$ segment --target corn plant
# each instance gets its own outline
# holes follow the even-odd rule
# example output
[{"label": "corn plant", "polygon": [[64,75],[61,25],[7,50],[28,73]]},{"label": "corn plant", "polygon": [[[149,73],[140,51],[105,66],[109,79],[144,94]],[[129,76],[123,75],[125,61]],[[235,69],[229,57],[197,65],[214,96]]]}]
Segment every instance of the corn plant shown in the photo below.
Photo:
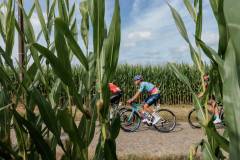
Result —
[{"label": "corn plant", "polygon": [[[239,59],[238,59],[240,51],[239,51],[237,43],[239,43],[239,15],[237,11],[240,7],[240,2],[228,1],[219,0],[217,1],[209,0],[218,25],[219,31],[219,44],[218,51],[216,51],[203,42],[197,31],[199,31],[202,27],[202,0],[194,1],[194,6],[188,0],[184,0],[185,5],[196,22],[196,32],[195,39],[198,48],[202,49],[197,51],[199,52],[203,51],[210,59],[213,67],[211,72],[217,73],[217,77],[211,79],[210,88],[217,82],[220,81],[219,86],[221,95],[222,95],[225,114],[226,124],[225,132],[228,133],[229,139],[219,134],[212,123],[212,118],[209,119],[207,111],[204,112],[203,105],[204,107],[205,102],[201,102],[191,88],[189,84],[189,80],[184,75],[179,72],[175,66],[172,66],[172,68],[179,79],[188,85],[192,92],[195,100],[195,106],[198,111],[198,117],[207,136],[208,141],[204,140],[200,143],[203,149],[203,155],[204,159],[223,159],[222,149],[229,153],[229,159],[237,159],[240,152],[239,141],[239,125],[237,125],[237,117],[239,117],[240,110],[238,100],[239,102],[239,75],[240,73],[238,67]],[[182,36],[188,41],[186,28],[181,17],[175,9],[170,6],[175,22]],[[205,92],[205,95],[212,94],[212,90]],[[191,55],[193,50],[191,46],[190,47]],[[196,6],[200,6],[197,12]],[[193,59],[194,63],[197,65],[194,58]],[[207,108],[206,104],[204,108]]]},{"label": "corn plant", "polygon": [[[84,1],[79,4],[80,13],[82,14],[81,33],[86,49],[85,54],[78,43],[78,28],[76,16],[76,2],[71,6],[68,0],[51,1],[46,0],[46,8],[47,18],[44,18],[43,12],[39,1],[35,0],[28,14],[23,6],[17,3],[13,0],[9,0],[7,3],[3,2],[0,6],[7,6],[7,13],[0,12],[0,25],[1,37],[4,41],[5,45],[0,47],[0,70],[1,74],[0,83],[0,111],[1,115],[0,134],[1,138],[0,145],[0,156],[5,159],[56,159],[57,145],[63,152],[62,159],[89,159],[88,151],[88,147],[92,140],[95,132],[95,124],[98,116],[101,127],[101,133],[99,139],[99,143],[96,149],[95,159],[117,159],[115,139],[118,136],[120,124],[119,116],[116,116],[111,123],[108,118],[109,106],[109,95],[107,85],[114,73],[117,65],[120,42],[120,14],[119,1],[115,0],[115,5],[113,17],[109,30],[105,27],[104,22],[105,1],[91,0]],[[24,71],[24,79],[20,81],[12,59],[12,51],[15,43],[14,38],[14,31],[17,30],[24,38],[25,43],[27,44],[26,53],[28,57]],[[71,62],[74,56],[80,61],[82,71],[79,80],[79,86],[75,84]],[[14,15],[15,5],[19,6],[23,13],[25,28],[24,33],[20,30]],[[41,31],[36,35],[30,20],[34,12],[36,12],[41,26]],[[88,45],[88,38],[90,25],[90,19],[92,23],[94,48],[91,52]],[[101,92],[94,96],[91,91],[92,84],[96,82],[96,77],[101,88]],[[80,123],[75,123],[75,116],[77,111],[83,112]],[[62,92],[67,96],[68,100],[62,103],[59,102]],[[64,140],[60,137],[63,131],[70,137]],[[41,83],[46,95],[41,94],[39,87]],[[45,40],[45,45],[39,43],[39,39],[43,36]],[[54,85],[48,85],[52,75],[54,78]],[[20,104],[24,107],[24,111],[20,112],[18,110]],[[28,60],[32,58],[34,62],[31,65]],[[15,133],[11,141],[11,133]],[[76,106],[73,114],[73,104]],[[52,69],[53,73],[49,73]]]}]

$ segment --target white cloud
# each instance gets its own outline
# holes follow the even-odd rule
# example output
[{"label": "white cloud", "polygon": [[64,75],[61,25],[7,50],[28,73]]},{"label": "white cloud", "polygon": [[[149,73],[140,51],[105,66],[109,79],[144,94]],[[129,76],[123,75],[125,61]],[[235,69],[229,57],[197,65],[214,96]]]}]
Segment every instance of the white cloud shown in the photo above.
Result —
[{"label": "white cloud", "polygon": [[212,46],[217,45],[219,38],[219,36],[217,32],[207,32],[203,34],[202,38],[205,43],[211,45]]},{"label": "white cloud", "polygon": [[137,44],[138,43],[142,41],[149,40],[151,39],[152,33],[149,31],[135,31],[137,32],[132,32],[128,34],[126,40],[128,40],[124,43],[124,47],[128,48],[131,47],[135,47]]},{"label": "white cloud", "polygon": [[139,40],[144,39],[149,39],[151,36],[152,35],[151,32],[147,31],[136,31],[138,32],[133,32],[128,34],[128,39],[132,40],[133,39],[141,39]]}]

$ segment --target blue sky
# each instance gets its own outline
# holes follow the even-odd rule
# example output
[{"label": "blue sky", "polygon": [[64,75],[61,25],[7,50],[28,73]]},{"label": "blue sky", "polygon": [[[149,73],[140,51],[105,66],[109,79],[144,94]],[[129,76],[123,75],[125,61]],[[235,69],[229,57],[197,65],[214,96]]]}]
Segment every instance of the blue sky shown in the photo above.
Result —
[{"label": "blue sky", "polygon": [[[120,0],[122,27],[122,37],[119,63],[140,64],[146,65],[147,64],[156,64],[160,65],[168,62],[187,63],[192,63],[190,56],[189,50],[187,45],[178,32],[173,19],[169,8],[164,0]],[[218,33],[216,23],[210,8],[209,2],[204,0],[203,9],[204,7],[203,16],[203,40],[208,44],[215,48],[216,48],[218,40]],[[185,8],[182,0],[169,0],[170,4],[174,6],[179,12],[183,18],[192,41],[194,36],[194,26],[193,21]],[[114,0],[106,0],[106,18],[107,24],[110,24],[112,14],[114,5]],[[36,12],[33,16],[32,21],[37,34],[40,30],[40,24],[37,18]],[[25,1],[25,8],[29,9],[34,1]],[[41,0],[42,9],[45,10],[46,7],[43,0]],[[70,0],[72,4],[74,2],[79,3],[79,0]],[[207,57],[203,58],[207,61]]]}]

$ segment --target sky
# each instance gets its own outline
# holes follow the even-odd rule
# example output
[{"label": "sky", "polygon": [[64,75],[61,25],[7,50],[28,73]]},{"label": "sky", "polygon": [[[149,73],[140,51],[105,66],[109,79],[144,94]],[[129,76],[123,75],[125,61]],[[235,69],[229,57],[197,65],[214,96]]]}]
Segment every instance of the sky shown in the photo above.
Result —
[{"label": "sky", "polygon": [[[192,63],[188,46],[184,40],[180,35],[175,24],[169,8],[165,0],[120,0],[121,16],[121,42],[119,62],[121,65],[126,63],[136,65],[136,64],[147,65],[161,65],[169,62],[184,63]],[[218,34],[217,26],[208,1],[203,1],[203,35],[202,39],[209,45],[217,50]],[[190,37],[194,44],[194,35],[195,29],[193,21],[186,9],[182,0],[169,0],[169,3],[179,11],[184,21]],[[110,24],[114,6],[114,0],[106,0],[106,10],[105,17],[108,26]],[[38,33],[41,27],[35,12],[31,20],[33,24],[35,32]],[[28,11],[34,1],[25,0],[24,6]],[[45,1],[40,0],[42,8],[42,10],[46,10]],[[79,0],[69,0],[73,3],[79,3]],[[17,46],[13,49],[17,54]],[[205,61],[208,61],[206,57],[203,56]],[[41,43],[45,40],[39,39]],[[78,19],[80,20],[81,16],[79,14]],[[80,41],[81,45],[84,42]]]}]

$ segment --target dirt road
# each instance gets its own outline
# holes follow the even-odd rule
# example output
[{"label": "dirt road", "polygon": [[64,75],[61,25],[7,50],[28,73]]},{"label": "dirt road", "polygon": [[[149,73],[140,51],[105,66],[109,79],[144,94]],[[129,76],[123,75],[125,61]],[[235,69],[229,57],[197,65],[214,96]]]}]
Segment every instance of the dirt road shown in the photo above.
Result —
[{"label": "dirt road", "polygon": [[[178,123],[174,131],[169,133],[163,133],[159,132],[153,128],[145,126],[141,126],[141,127],[137,132],[129,133],[125,132],[121,130],[119,135],[117,139],[117,154],[120,159],[161,159],[186,159],[183,157],[188,154],[190,146],[195,143],[199,142],[203,138],[201,129],[192,129],[188,123],[182,122]],[[90,149],[90,153],[93,153],[97,142],[98,134],[98,130],[94,139],[91,145]]]}]

